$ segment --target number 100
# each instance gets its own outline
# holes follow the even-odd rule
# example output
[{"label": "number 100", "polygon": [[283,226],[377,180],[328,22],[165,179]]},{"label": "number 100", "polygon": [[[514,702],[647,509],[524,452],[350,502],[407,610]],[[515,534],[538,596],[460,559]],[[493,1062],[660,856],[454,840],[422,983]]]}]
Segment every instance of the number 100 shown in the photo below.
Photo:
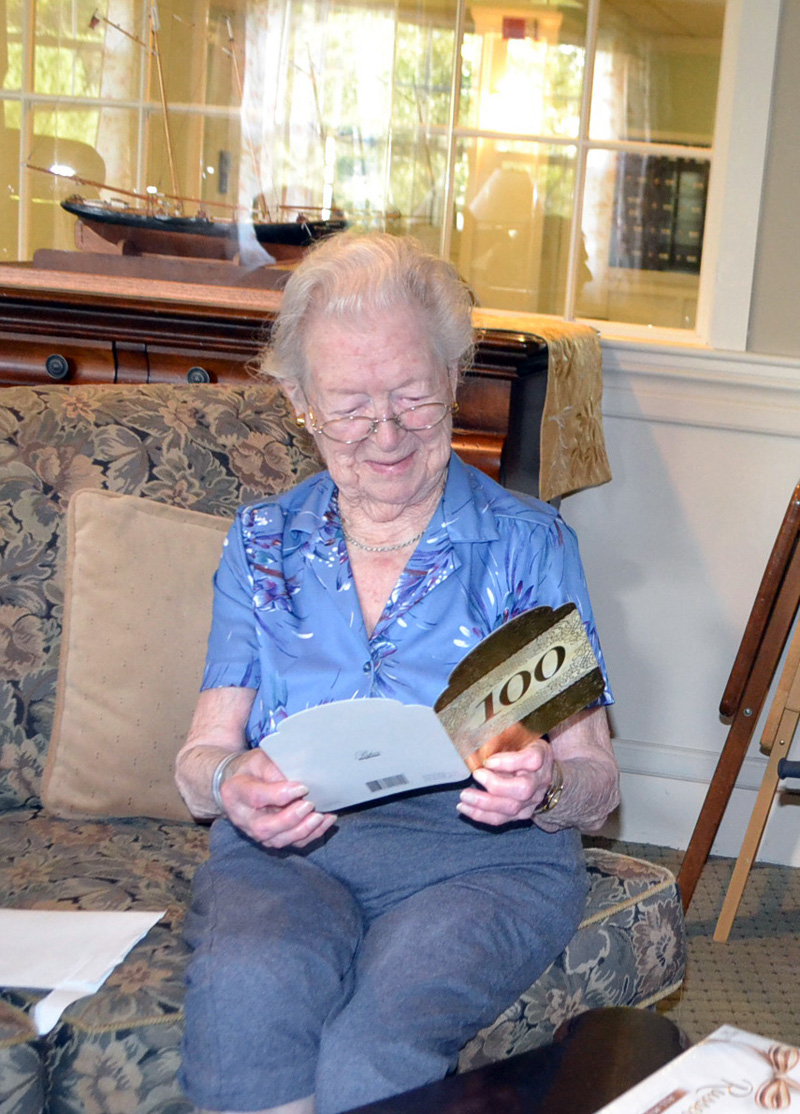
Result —
[{"label": "number 100", "polygon": [[566,658],[566,649],[562,644],[550,648],[542,655],[533,667],[532,673],[527,669],[520,670],[507,679],[498,692],[492,691],[483,699],[484,724],[492,719],[501,708],[495,706],[495,702],[503,707],[511,707],[526,695],[534,679],[540,684],[550,680],[560,671]]}]

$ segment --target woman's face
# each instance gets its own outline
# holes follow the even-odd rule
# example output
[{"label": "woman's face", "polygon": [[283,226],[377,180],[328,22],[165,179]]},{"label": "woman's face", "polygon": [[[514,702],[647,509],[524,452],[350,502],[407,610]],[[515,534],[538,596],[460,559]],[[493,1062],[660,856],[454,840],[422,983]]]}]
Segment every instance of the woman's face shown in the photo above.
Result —
[{"label": "woman's face", "polygon": [[[333,321],[317,314],[309,324],[305,342],[309,377],[304,390],[291,399],[297,408],[312,417],[317,428],[333,419],[360,416],[385,419],[407,408],[433,402],[450,404],[454,400],[455,372],[449,372],[434,355],[424,314],[412,306],[401,305],[391,312],[375,313],[357,324]],[[316,441],[343,501],[352,508],[359,506],[379,520],[391,520],[406,507],[425,501],[442,483],[449,458],[452,422],[449,413],[443,422],[427,430],[405,431],[392,421],[380,421],[374,433],[358,443],[347,444],[330,439],[324,432],[315,432]]]}]

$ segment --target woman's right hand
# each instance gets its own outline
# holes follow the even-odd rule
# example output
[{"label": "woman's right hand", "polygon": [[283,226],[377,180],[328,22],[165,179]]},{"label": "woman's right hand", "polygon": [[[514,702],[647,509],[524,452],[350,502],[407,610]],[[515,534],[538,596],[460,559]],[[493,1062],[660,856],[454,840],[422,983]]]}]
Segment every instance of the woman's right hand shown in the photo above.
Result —
[{"label": "woman's right hand", "polygon": [[199,819],[212,819],[220,815],[219,805],[213,798],[211,787],[215,772],[221,760],[235,753],[223,772],[220,793],[225,813],[232,823],[252,839],[266,847],[303,846],[321,837],[335,823],[336,815],[318,813],[306,798],[308,789],[300,783],[288,781],[262,749],[245,749],[245,727],[255,695],[254,689],[230,687],[207,689],[200,694],[188,738],[177,756],[175,773],[177,786],[191,814]]},{"label": "woman's right hand", "polygon": [[253,840],[268,848],[301,847],[321,837],[336,822],[336,815],[318,813],[307,798],[308,788],[297,781],[288,781],[264,751],[258,748],[244,752],[227,765],[220,790],[220,794],[228,819]]}]

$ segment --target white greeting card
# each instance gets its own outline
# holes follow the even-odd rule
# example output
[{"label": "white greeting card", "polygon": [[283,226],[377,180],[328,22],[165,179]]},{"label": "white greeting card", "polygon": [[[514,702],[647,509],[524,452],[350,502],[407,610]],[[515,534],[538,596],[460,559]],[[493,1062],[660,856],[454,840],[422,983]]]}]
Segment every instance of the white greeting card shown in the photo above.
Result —
[{"label": "white greeting card", "polygon": [[353,805],[405,791],[464,780],[470,776],[469,768],[454,746],[432,708],[386,700],[361,699],[335,702],[302,711],[283,721],[277,732],[264,740],[262,746],[286,777],[300,781],[309,787],[308,798],[320,812],[336,812]]},{"label": "white greeting card", "polygon": [[165,911],[92,911],[0,909],[0,985],[51,991],[35,1006],[33,1019],[40,1036],[50,1031],[66,1007],[76,1000],[95,992],[131,949],[163,915]]}]

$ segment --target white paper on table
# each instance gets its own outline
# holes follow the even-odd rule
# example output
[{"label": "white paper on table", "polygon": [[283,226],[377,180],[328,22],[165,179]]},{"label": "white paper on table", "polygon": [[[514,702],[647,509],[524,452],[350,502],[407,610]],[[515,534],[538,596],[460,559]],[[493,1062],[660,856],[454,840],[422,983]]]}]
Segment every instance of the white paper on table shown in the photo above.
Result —
[{"label": "white paper on table", "polygon": [[436,714],[430,707],[403,704],[393,699],[355,699],[328,703],[301,711],[282,721],[277,731],[260,743],[287,779],[303,782],[309,789],[308,798],[319,812],[336,812],[359,803],[376,800],[391,794],[466,780],[470,775],[469,767],[458,753]]},{"label": "white paper on table", "polygon": [[38,1033],[43,1035],[51,1030],[66,1007],[74,1001],[95,992],[131,949],[163,915],[165,911],[83,911],[0,909],[0,986],[51,990],[34,1008],[33,1020]]},{"label": "white paper on table", "polygon": [[800,1097],[800,1052],[798,1048],[745,1031],[726,1024],[603,1108],[597,1114],[748,1114],[773,1109],[794,1108]]}]

